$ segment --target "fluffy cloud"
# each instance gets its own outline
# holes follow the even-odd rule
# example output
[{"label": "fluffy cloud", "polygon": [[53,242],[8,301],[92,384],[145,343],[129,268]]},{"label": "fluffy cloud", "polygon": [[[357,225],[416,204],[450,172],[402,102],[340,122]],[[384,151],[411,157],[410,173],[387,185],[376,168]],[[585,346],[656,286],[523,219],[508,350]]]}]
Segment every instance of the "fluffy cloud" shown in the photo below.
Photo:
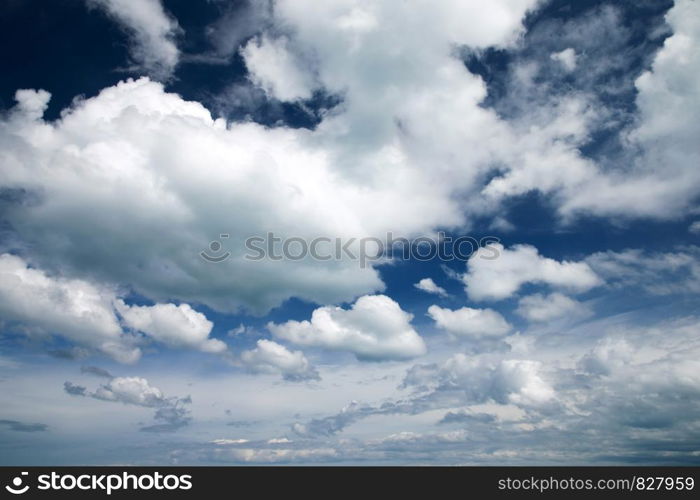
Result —
[{"label": "fluffy cloud", "polygon": [[617,370],[632,360],[634,356],[634,348],[623,338],[617,338],[607,337],[602,339],[587,353],[580,359],[579,364],[582,369],[591,374],[608,375],[612,372]]},{"label": "fluffy cloud", "polygon": [[118,402],[125,404],[155,409],[154,419],[155,423],[140,429],[145,432],[168,432],[176,430],[188,424],[190,420],[189,411],[185,406],[191,403],[190,397],[179,398],[175,397],[166,397],[160,389],[149,384],[146,379],[138,377],[116,377],[100,387],[93,392],[89,392],[85,387],[78,386],[66,381],[63,388],[67,394],[74,396],[88,397],[103,401]]},{"label": "fluffy cloud", "polygon": [[185,347],[213,353],[226,351],[226,344],[218,339],[210,339],[209,335],[213,327],[213,323],[207,319],[205,315],[196,311],[187,304],[181,304],[177,306],[173,304],[158,304],[151,306],[127,306],[121,300],[118,304],[118,309],[123,319],[124,324],[131,328],[145,333],[160,342],[176,347]]},{"label": "fluffy cloud", "polygon": [[493,400],[501,404],[510,404],[535,407],[548,404],[555,400],[557,394],[544,373],[544,366],[540,361],[524,359],[494,359],[488,356],[472,357],[459,353],[450,358],[440,365],[418,365],[409,371],[404,382],[405,386],[427,387],[433,394],[445,391],[463,390],[471,403]]},{"label": "fluffy cloud", "polygon": [[103,400],[148,407],[155,407],[162,406],[166,400],[162,392],[157,388],[151,386],[146,379],[135,377],[117,377],[99,388],[93,394],[94,398]]},{"label": "fluffy cloud", "polygon": [[469,297],[474,300],[498,300],[508,298],[517,292],[521,286],[527,283],[540,283],[582,292],[601,284],[601,280],[585,262],[558,261],[540,255],[535,247],[527,245],[516,245],[507,250],[501,244],[494,244],[500,253],[496,259],[484,258],[481,250],[475,253],[468,261],[468,272],[462,276]]},{"label": "fluffy cloud", "polygon": [[[424,63],[436,68],[449,61],[451,45],[468,45],[473,47],[504,46],[514,42],[522,28],[521,20],[525,12],[536,3],[529,0],[513,2],[496,1],[484,6],[454,0],[442,3],[437,7],[431,2],[421,1],[410,6],[388,2],[377,2],[371,5],[359,1],[337,0],[326,2],[320,7],[311,0],[281,0],[274,4],[271,32],[289,32],[293,38],[295,55],[314,54],[313,61],[298,70],[317,74],[321,84],[330,92],[346,92],[356,111],[365,106],[356,100],[362,91],[372,88],[379,92],[375,97],[378,104],[386,105],[388,79],[394,80],[396,98],[414,84],[425,88],[431,77],[436,76],[438,80],[446,75],[431,75],[423,71]],[[287,75],[280,72],[269,76],[270,83],[284,88]],[[420,33],[420,36],[410,37],[401,36],[407,32]],[[277,55],[271,52],[269,61],[277,60]]]},{"label": "fluffy cloud", "polygon": [[242,52],[247,67],[252,76],[254,82],[264,89],[270,97],[285,101],[291,101],[311,98],[314,84],[309,74],[299,69],[299,63],[294,62],[294,55],[287,50],[288,39],[284,38],[272,39],[264,36],[248,43]]},{"label": "fluffy cloud", "polygon": [[195,348],[209,352],[222,352],[226,347],[223,342],[208,338],[212,325],[204,315],[193,310],[189,305],[159,304],[152,306],[128,306],[120,299],[116,289],[97,286],[87,281],[48,275],[41,270],[30,267],[19,257],[9,254],[1,254],[0,259],[0,311],[5,319],[50,334],[60,335],[75,343],[101,352],[121,362],[130,363],[139,359],[141,352],[138,346],[143,341],[138,335],[125,331],[125,327],[144,333],[156,340],[172,346]]},{"label": "fluffy cloud", "polygon": [[512,327],[501,314],[491,309],[476,309],[465,307],[455,310],[451,310],[433,305],[428,308],[428,313],[435,322],[438,327],[456,336],[475,339],[493,337],[499,337],[504,335],[510,331]]},{"label": "fluffy cloud", "polygon": [[539,361],[521,360],[504,360],[499,367],[497,377],[500,391],[510,403],[524,405],[539,405],[552,401],[555,396],[555,391],[548,382],[543,379],[542,372],[542,365]]},{"label": "fluffy cloud", "polygon": [[[310,240],[323,234],[347,239],[394,230],[404,232],[424,226],[423,216],[395,216],[399,210],[386,186],[377,186],[372,193],[340,180],[331,170],[325,154],[305,144],[308,132],[285,129],[270,129],[250,123],[229,127],[221,120],[213,120],[207,110],[200,105],[163,92],[162,86],[144,79],[119,84],[81,103],[54,125],[34,120],[46,104],[44,94],[29,92],[17,94],[21,102],[10,120],[0,125],[0,142],[8,169],[3,169],[0,182],[20,199],[4,212],[23,241],[34,242],[35,253],[42,266],[113,283],[129,282],[140,293],[157,301],[175,299],[204,303],[216,309],[232,311],[243,305],[260,312],[294,296],[321,303],[341,301],[384,287],[375,270],[347,260],[253,261],[244,258],[246,238],[270,231],[280,238],[295,236]],[[223,232],[232,234],[221,253],[230,252],[230,258],[218,264],[204,261],[198,254]],[[377,209],[384,213],[386,207],[387,218],[370,216]],[[440,220],[440,213],[433,214],[431,224]]]},{"label": "fluffy cloud", "polygon": [[251,350],[245,351],[241,354],[241,362],[254,371],[280,373],[287,380],[295,381],[308,380],[320,380],[318,372],[314,369],[301,351],[291,351],[285,347],[273,341],[262,339],[257,341],[257,347]]},{"label": "fluffy cloud", "polygon": [[519,315],[531,321],[538,322],[544,322],[564,317],[572,318],[580,318],[589,315],[590,311],[587,306],[578,301],[560,293],[555,292],[548,295],[536,294],[523,297],[519,300],[518,307],[516,311]]},{"label": "fluffy cloud", "polygon": [[419,282],[414,284],[414,287],[419,289],[428,293],[435,294],[441,296],[447,296],[447,293],[445,289],[439,286],[430,278],[422,278]]},{"label": "fluffy cloud", "polygon": [[[526,11],[536,4],[530,0],[511,2],[498,1],[477,8],[474,4],[457,1],[444,2],[439,6],[423,1],[410,6],[388,2],[377,2],[372,5],[357,1],[337,0],[326,2],[320,7],[310,0],[297,1],[283,0],[274,3],[269,33],[289,33],[289,37],[270,38],[268,34],[250,42],[242,51],[253,78],[280,100],[293,100],[310,96],[312,78],[329,92],[346,95],[349,115],[368,112],[367,103],[360,102],[360,96],[372,95],[380,110],[395,111],[402,95],[407,98],[413,86],[421,91],[434,92],[429,86],[460,75],[452,73],[452,64],[458,62],[449,54],[452,45],[468,45],[473,47],[506,46],[514,42],[522,28],[521,20]],[[426,65],[437,68],[445,73],[432,80],[421,70]],[[348,116],[338,118],[337,125],[356,118]],[[411,38],[401,36],[408,31],[422,34]],[[351,130],[351,134],[363,134],[362,130]]]},{"label": "fluffy cloud", "polygon": [[276,336],[300,345],[322,347],[327,349],[353,352],[358,359],[369,360],[409,359],[422,355],[426,352],[426,347],[422,339],[410,324],[412,315],[402,310],[397,302],[384,295],[361,296],[348,310],[338,307],[323,306],[313,311],[310,321],[291,321],[281,324],[268,323],[267,327]]},{"label": "fluffy cloud", "polygon": [[170,77],[178,62],[180,55],[174,39],[180,29],[177,22],[165,11],[160,0],[143,0],[136,2],[129,0],[86,0],[88,5],[103,9],[107,14],[115,19],[127,32],[131,39],[130,53],[135,63],[155,78],[166,79]]}]

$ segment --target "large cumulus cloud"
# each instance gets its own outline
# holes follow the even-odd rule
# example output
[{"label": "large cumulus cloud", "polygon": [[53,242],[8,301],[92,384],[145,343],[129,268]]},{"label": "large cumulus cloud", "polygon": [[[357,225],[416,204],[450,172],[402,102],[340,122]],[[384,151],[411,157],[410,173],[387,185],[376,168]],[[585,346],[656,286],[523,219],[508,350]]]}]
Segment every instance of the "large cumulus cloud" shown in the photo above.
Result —
[{"label": "large cumulus cloud", "polygon": [[356,358],[368,360],[408,359],[423,355],[427,350],[424,341],[411,325],[412,315],[402,310],[397,302],[384,295],[361,296],[349,309],[325,306],[314,310],[310,320],[298,321],[290,321],[280,324],[268,323],[267,328],[276,336],[299,345],[310,346],[317,346],[332,350],[348,351],[355,354]]}]

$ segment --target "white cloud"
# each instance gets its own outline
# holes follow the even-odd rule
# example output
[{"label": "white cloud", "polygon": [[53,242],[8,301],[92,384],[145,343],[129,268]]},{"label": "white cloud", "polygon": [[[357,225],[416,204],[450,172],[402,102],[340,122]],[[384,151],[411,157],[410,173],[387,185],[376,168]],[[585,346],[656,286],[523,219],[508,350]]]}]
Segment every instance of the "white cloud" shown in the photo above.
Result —
[{"label": "white cloud", "polygon": [[416,386],[426,388],[433,396],[446,391],[464,391],[466,398],[465,402],[486,402],[492,400],[502,404],[513,404],[518,406],[535,407],[553,403],[557,396],[556,392],[545,376],[544,366],[540,361],[523,359],[496,359],[491,356],[481,356],[471,357],[459,352],[439,365],[418,365],[409,371],[404,382],[407,387]]},{"label": "white cloud", "polygon": [[187,304],[158,304],[151,306],[126,306],[121,300],[117,306],[125,325],[138,331],[144,332],[159,342],[176,347],[184,347],[196,349],[206,352],[221,352],[226,350],[226,344],[218,339],[210,339],[209,335],[213,327],[213,323],[207,319],[205,315],[194,310]]},{"label": "white cloud", "polygon": [[273,438],[268,440],[267,443],[270,444],[284,444],[291,443],[293,442],[289,439],[285,437],[281,438]]},{"label": "white cloud", "polygon": [[561,293],[555,292],[548,295],[538,294],[529,295],[521,298],[516,311],[519,315],[533,322],[545,322],[556,319],[565,317],[570,318],[580,318],[588,315],[592,312],[586,305]]},{"label": "white cloud", "polygon": [[326,306],[316,309],[313,313],[310,321],[291,321],[281,324],[268,323],[268,329],[276,336],[300,345],[322,347],[327,349],[353,352],[359,359],[373,360],[394,359],[408,359],[423,355],[426,351],[426,347],[422,339],[410,324],[412,315],[402,310],[397,302],[384,295],[360,296],[350,309]]},{"label": "white cloud", "polygon": [[579,358],[579,368],[592,375],[609,377],[603,384],[627,386],[633,392],[643,394],[658,390],[667,390],[669,397],[674,398],[684,392],[700,393],[700,376],[698,356],[700,348],[697,337],[698,317],[688,317],[671,319],[647,326],[638,326],[622,325],[608,331],[586,352]]},{"label": "white cloud", "polygon": [[118,377],[111,380],[106,384],[100,387],[94,392],[93,398],[147,407],[157,407],[163,405],[166,400],[161,390],[150,385],[146,379],[138,377]]},{"label": "white cloud", "polygon": [[132,45],[130,49],[131,56],[134,62],[156,79],[166,79],[170,77],[178,62],[180,54],[175,43],[175,37],[180,29],[177,22],[165,10],[160,0],[86,0],[88,5],[99,7],[121,24],[130,36]]},{"label": "white cloud", "polygon": [[689,225],[688,231],[692,234],[700,234],[700,221],[695,221]]},{"label": "white cloud", "polygon": [[[38,104],[33,93],[24,93],[10,121],[0,124],[0,144],[11,168],[2,170],[0,180],[7,188],[26,193],[42,192],[40,204],[12,206],[6,213],[21,239],[33,243],[34,253],[42,267],[109,283],[129,282],[137,292],[156,301],[177,300],[207,304],[215,309],[230,311],[245,306],[261,312],[293,296],[320,303],[346,300],[384,288],[375,270],[349,260],[253,261],[245,259],[244,239],[271,231],[280,237],[298,236],[309,240],[323,235],[346,238],[417,229],[415,217],[396,216],[391,186],[372,188],[373,193],[337,178],[323,153],[306,144],[307,132],[284,129],[270,129],[251,123],[229,127],[221,120],[215,121],[203,106],[164,92],[160,85],[144,79],[120,83],[79,104],[54,125],[35,120]],[[216,265],[205,261],[198,254],[223,232],[233,235],[223,250],[231,252],[229,259]],[[386,206],[386,219],[368,215]]]},{"label": "white cloud", "polygon": [[[101,287],[87,281],[49,275],[41,270],[31,267],[19,257],[9,254],[1,254],[0,259],[0,308],[3,318],[36,329],[44,333],[59,335],[75,343],[101,352],[123,363],[137,362],[141,354],[139,346],[142,342],[140,336],[123,331],[125,326],[147,335],[155,340],[171,346],[194,348],[209,352],[222,352],[226,347],[222,341],[208,338],[212,325],[203,314],[196,312],[187,304],[156,304],[152,306],[128,306],[119,297],[118,289]],[[117,311],[124,321],[120,322]]]},{"label": "white cloud", "polygon": [[15,96],[17,103],[16,109],[18,113],[30,120],[37,120],[41,119],[48,106],[51,97],[50,93],[44,90],[21,89],[16,91]]},{"label": "white cloud", "polygon": [[576,67],[576,51],[572,48],[568,48],[558,52],[552,53],[550,57],[553,60],[560,62],[564,68],[568,71],[573,71]]},{"label": "white cloud", "polygon": [[211,440],[212,444],[221,445],[232,445],[243,444],[249,442],[249,440],[240,438],[240,439],[221,438],[219,439]]},{"label": "white cloud", "polygon": [[438,327],[456,336],[476,339],[502,336],[509,332],[512,327],[501,314],[491,309],[476,309],[465,307],[455,310],[451,310],[433,305],[428,308],[428,313],[435,322]]},{"label": "white cloud", "polygon": [[591,374],[608,375],[612,372],[618,370],[624,365],[630,362],[634,357],[634,348],[623,338],[604,337],[590,351],[583,356],[579,362],[581,368]]},{"label": "white cloud", "polygon": [[538,405],[546,403],[554,399],[556,395],[554,390],[549,383],[544,380],[541,373],[542,365],[539,361],[523,360],[505,360],[499,365],[497,379],[500,385],[499,389],[505,394],[508,402],[518,405]]},{"label": "white cloud", "polygon": [[171,432],[179,429],[189,423],[191,419],[189,409],[185,406],[191,404],[191,400],[189,396],[183,398],[175,397],[166,397],[160,389],[151,385],[145,378],[137,377],[115,377],[105,384],[101,386],[93,392],[88,391],[85,387],[75,385],[70,382],[65,382],[63,391],[72,396],[87,397],[103,401],[118,402],[129,405],[155,409],[153,424],[141,427],[140,430],[146,432]]},{"label": "white cloud", "polygon": [[[509,147],[502,150],[499,154],[505,166],[503,174],[495,177],[480,192],[486,199],[496,203],[508,197],[520,195],[534,191],[558,195],[555,200],[566,199],[567,190],[598,176],[598,168],[595,162],[581,155],[580,148],[590,140],[591,127],[601,120],[601,110],[588,101],[584,95],[574,93],[556,97],[524,117],[509,123],[508,135],[511,142]],[[526,76],[522,76],[527,82],[513,85],[533,85],[535,73],[531,68],[525,67]]]},{"label": "white cloud", "polygon": [[317,371],[313,368],[307,359],[301,351],[291,351],[285,347],[273,341],[262,339],[257,341],[257,345],[253,350],[244,351],[241,355],[241,361],[253,371],[281,373],[284,378],[288,380],[317,380],[320,378]]},{"label": "white cloud", "polygon": [[284,38],[272,39],[264,35],[263,37],[252,40],[243,48],[242,54],[253,81],[267,92],[269,96],[284,101],[291,101],[310,98],[315,85],[309,73],[299,70],[299,63],[294,60],[294,55],[287,50],[288,39]]},{"label": "white cloud", "polygon": [[469,297],[474,300],[498,300],[508,298],[517,292],[521,286],[527,283],[536,283],[565,288],[574,291],[585,291],[601,284],[601,280],[585,262],[558,261],[540,255],[535,247],[527,245],[516,245],[507,250],[499,243],[492,246],[498,249],[499,255],[496,259],[484,258],[491,256],[480,249],[468,260],[468,272],[462,276]]},{"label": "white cloud", "polygon": [[445,289],[439,286],[430,278],[422,278],[419,282],[414,284],[414,287],[425,292],[442,296],[447,296],[447,293]]}]

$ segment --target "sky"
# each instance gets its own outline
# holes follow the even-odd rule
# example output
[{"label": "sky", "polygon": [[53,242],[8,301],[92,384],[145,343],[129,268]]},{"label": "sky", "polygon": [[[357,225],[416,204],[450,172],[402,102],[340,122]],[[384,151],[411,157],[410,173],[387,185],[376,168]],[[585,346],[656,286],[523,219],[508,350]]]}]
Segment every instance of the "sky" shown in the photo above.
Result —
[{"label": "sky", "polygon": [[[516,0],[470,1],[312,0],[1,0],[0,23],[0,465],[304,465],[698,465],[700,460],[700,108],[700,5],[697,0],[594,1]],[[321,258],[301,251],[319,238]],[[251,237],[263,243],[251,258]]]}]

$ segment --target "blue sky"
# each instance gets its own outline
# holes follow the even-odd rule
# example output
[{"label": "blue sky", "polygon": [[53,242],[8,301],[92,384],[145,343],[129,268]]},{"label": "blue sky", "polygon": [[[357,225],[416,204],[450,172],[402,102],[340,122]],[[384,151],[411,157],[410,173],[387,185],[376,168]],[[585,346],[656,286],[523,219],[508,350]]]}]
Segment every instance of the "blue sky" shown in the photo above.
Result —
[{"label": "blue sky", "polygon": [[[0,108],[0,464],[697,464],[700,441],[700,234],[698,137],[700,8],[695,0],[628,2],[576,1],[415,2],[332,0],[167,1],[73,0],[30,2],[8,0],[0,13]],[[245,239],[270,233],[285,239],[433,238],[439,233],[499,240],[465,260],[383,258],[363,267],[356,258],[251,261],[245,257]],[[229,258],[214,264],[199,255],[218,240]]]}]

